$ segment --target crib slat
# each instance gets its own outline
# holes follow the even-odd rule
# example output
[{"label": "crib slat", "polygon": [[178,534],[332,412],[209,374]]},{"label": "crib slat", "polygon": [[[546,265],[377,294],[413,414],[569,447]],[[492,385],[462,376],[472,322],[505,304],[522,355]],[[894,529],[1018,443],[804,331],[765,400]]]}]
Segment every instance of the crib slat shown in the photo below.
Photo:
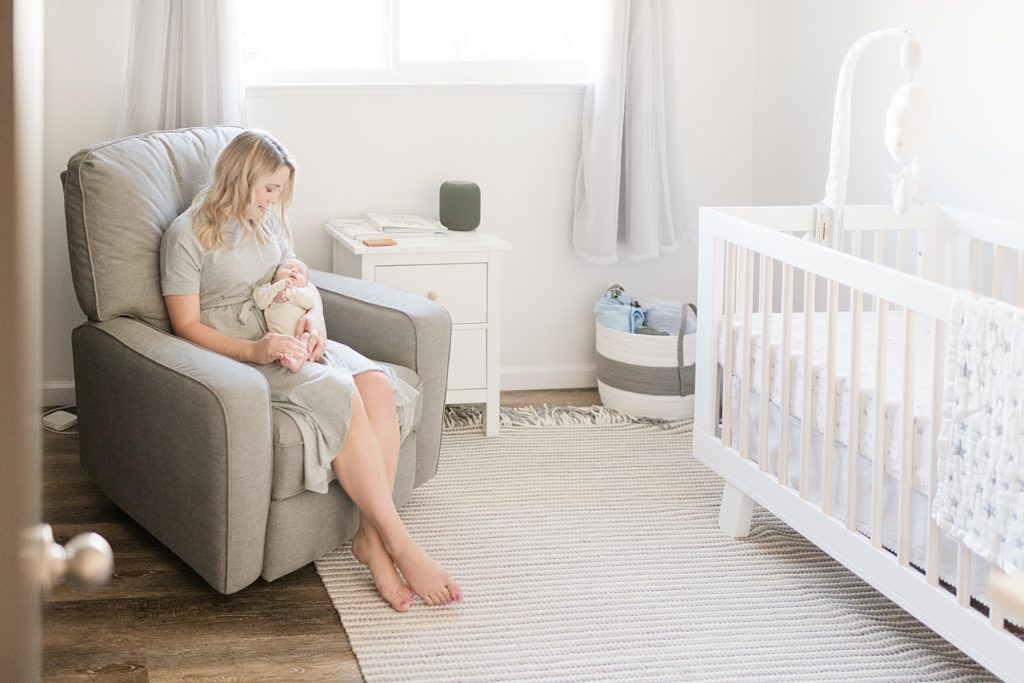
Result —
[{"label": "crib slat", "polygon": [[1017,283],[1016,302],[1018,306],[1024,307],[1024,251],[1018,251],[1017,269],[1016,278]]},{"label": "crib slat", "polygon": [[783,268],[783,289],[782,306],[783,310],[782,327],[782,355],[781,380],[779,446],[780,461],[778,471],[780,482],[788,487],[788,460],[790,431],[789,427],[791,410],[792,392],[792,362],[791,351],[792,329],[793,299],[793,266],[787,263]]},{"label": "crib slat", "polygon": [[992,587],[993,583],[999,580],[1003,573],[997,566],[991,564],[989,572],[988,583],[989,587],[988,594],[990,597],[989,613],[990,623],[992,627],[998,630],[1004,630],[1005,626],[1004,617],[1004,611],[999,600],[992,599],[993,594]]},{"label": "crib slat", "polygon": [[969,238],[969,266],[968,289],[973,292],[979,293],[979,272],[980,244],[979,240],[975,238]]},{"label": "crib slat", "polygon": [[861,360],[863,293],[855,289],[852,293],[852,310],[850,390],[850,407],[847,488],[847,528],[852,531],[856,531],[858,484],[858,463],[861,450],[860,422],[862,405],[860,388],[861,384]]},{"label": "crib slat", "polygon": [[[873,238],[872,259],[873,263],[882,264],[884,260],[884,246],[885,240],[883,231],[873,231]],[[878,310],[878,300],[876,298],[872,303],[873,310]]]},{"label": "crib slat", "polygon": [[885,451],[886,375],[886,352],[887,346],[886,335],[888,302],[880,297],[877,301],[877,341],[875,349],[876,370],[875,375],[875,420],[872,489],[872,525],[871,542],[874,547],[882,548],[883,485],[886,461]]},{"label": "crib slat", "polygon": [[741,290],[743,318],[742,352],[743,374],[741,381],[740,428],[739,446],[741,457],[749,460],[750,398],[753,367],[752,358],[752,337],[751,330],[753,322],[754,282],[754,266],[755,254],[744,248],[742,255],[742,266],[741,281],[743,285]]},{"label": "crib slat", "polygon": [[998,299],[1002,299],[1004,248],[996,243],[993,247],[993,263],[990,287],[990,297]]},{"label": "crib slat", "polygon": [[958,552],[957,559],[957,571],[956,590],[958,603],[963,606],[970,606],[970,584],[971,562],[971,554],[969,549],[961,543],[957,543]]},{"label": "crib slat", "polygon": [[[932,344],[933,352],[933,396],[930,417],[930,474],[928,501],[928,510],[930,510],[936,494],[938,475],[938,437],[941,424],[942,396],[940,389],[943,383],[945,366],[945,323],[934,319]],[[933,586],[939,586],[939,527],[932,516],[928,515],[926,574],[928,583]]]},{"label": "crib slat", "polygon": [[827,316],[828,316],[826,375],[826,400],[824,442],[824,457],[822,481],[822,512],[831,517],[833,508],[833,466],[835,439],[835,428],[837,407],[836,386],[837,366],[836,362],[837,332],[837,313],[839,293],[839,286],[837,282],[830,280],[828,286]]},{"label": "crib slat", "polygon": [[899,516],[898,561],[902,566],[909,566],[910,558],[910,539],[912,527],[911,510],[915,433],[914,404],[914,355],[915,313],[910,309],[904,309],[903,394],[902,408],[903,412],[901,466],[899,501]]},{"label": "crib slat", "polygon": [[771,331],[773,300],[774,274],[774,260],[768,257],[764,257],[762,263],[762,368],[761,379],[759,437],[758,451],[759,457],[759,468],[763,471],[768,471],[768,431],[771,389],[771,366],[772,356]]},{"label": "crib slat", "polygon": [[813,343],[815,295],[817,277],[809,271],[805,271],[804,286],[804,322],[803,377],[803,405],[801,431],[801,462],[799,488],[801,498],[807,499],[809,494],[810,459],[815,408],[813,397],[813,382],[814,374]]},{"label": "crib slat", "polygon": [[725,350],[722,389],[722,443],[729,447],[732,443],[732,382],[734,367],[734,351],[735,329],[734,321],[735,301],[734,282],[736,275],[736,247],[733,243],[726,243],[725,293],[723,334],[725,334]]},{"label": "crib slat", "polygon": [[908,234],[906,231],[898,231],[897,237],[896,269],[905,272],[909,272],[905,266],[907,246]]}]

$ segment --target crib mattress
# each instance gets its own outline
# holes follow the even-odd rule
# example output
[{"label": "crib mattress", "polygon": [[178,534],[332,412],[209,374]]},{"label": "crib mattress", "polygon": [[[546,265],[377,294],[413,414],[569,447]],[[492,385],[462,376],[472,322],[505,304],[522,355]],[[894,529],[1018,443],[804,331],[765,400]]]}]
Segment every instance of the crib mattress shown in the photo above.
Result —
[{"label": "crib mattress", "polygon": [[[835,445],[832,477],[829,484],[835,519],[845,522],[855,509],[856,529],[867,538],[872,534],[872,460],[862,454],[857,458],[856,473],[857,481],[855,502],[848,499],[849,465],[850,450],[842,442]],[[914,489],[911,493],[909,548],[910,563],[921,570],[925,565],[927,554],[927,535],[930,516],[927,492]],[[898,538],[900,475],[886,473],[882,483],[883,511],[881,533],[882,546],[895,554]],[[824,435],[816,430],[812,436],[812,455],[808,474],[808,496],[812,503],[821,504],[824,482],[822,459]],[[939,577],[950,585],[955,584],[957,573],[957,543],[945,534],[939,534]],[[778,477],[779,449],[779,432],[782,412],[778,405],[770,402],[766,421],[769,435],[769,472]],[[984,604],[988,604],[988,563],[971,552],[970,592],[972,596]],[[800,480],[801,447],[798,438],[790,440],[787,455],[789,488],[798,489]],[[750,400],[749,430],[752,445],[756,445],[761,426],[759,393],[752,389]],[[740,378],[734,378],[732,403],[738,426],[740,400]],[[790,434],[799,434],[800,418],[790,415],[789,423]],[[732,447],[738,448],[738,428],[732,434]],[[756,460],[756,448],[751,448],[751,457]]]},{"label": "crib mattress", "polygon": [[[885,400],[884,452],[886,457],[886,471],[893,476],[900,476],[903,455],[903,424],[904,320],[902,311],[889,311],[886,329],[886,381],[882,393],[875,388],[875,361],[877,344],[877,313],[866,310],[862,315],[862,326],[859,404],[859,434],[855,442],[862,456],[872,460],[875,449],[875,405],[880,396]],[[813,343],[811,395],[814,429],[823,434],[825,430],[827,401],[831,399],[837,406],[835,426],[836,443],[850,447],[852,316],[848,311],[837,314],[836,380],[832,397],[827,397],[827,313],[816,313],[813,317],[812,339]],[[913,487],[926,492],[930,481],[931,427],[930,415],[934,388],[932,369],[932,321],[919,318],[915,319],[913,351],[914,413]],[[755,313],[751,330],[752,360],[750,369],[743,366],[742,317],[735,317],[731,326],[734,337],[734,375],[742,379],[749,371],[753,393],[762,394],[763,324],[761,315]],[[791,361],[791,402],[788,413],[799,420],[803,417],[805,398],[803,394],[805,320],[802,313],[793,313],[789,354]],[[782,361],[785,351],[782,347],[782,314],[772,314],[769,400],[775,407],[782,408]],[[719,362],[724,364],[726,335],[719,335]],[[790,433],[790,438],[799,444],[800,432],[799,427]],[[757,441],[752,439],[751,452],[756,451]],[[740,417],[738,412],[733,415],[738,426]]]},{"label": "crib mattress", "polygon": [[[837,314],[836,384],[832,399],[837,405],[832,481],[825,483],[823,473],[824,431],[826,411],[827,314],[814,315],[811,398],[814,415],[808,483],[810,501],[820,504],[824,485],[830,486],[835,518],[845,522],[855,505],[857,530],[866,536],[871,535],[872,475],[875,438],[875,400],[884,395],[886,472],[883,482],[882,546],[893,552],[896,547],[902,454],[904,323],[902,311],[889,311],[886,332],[886,380],[883,393],[875,389],[875,362],[877,343],[877,315],[866,310],[862,316],[859,453],[850,446],[850,427],[852,323],[849,312]],[[763,334],[762,318],[755,314],[751,332],[752,360],[750,369],[742,364],[742,318],[733,319],[734,349],[734,376],[732,382],[733,448],[739,448],[741,381],[747,372],[752,371],[749,407],[750,457],[756,461],[761,424],[768,426],[768,471],[777,476],[780,457],[787,457],[789,487],[796,489],[800,482],[803,391],[804,315],[793,314],[789,353],[791,360],[791,403],[788,412],[790,438],[788,452],[781,455],[779,434],[784,412],[781,399],[782,342],[781,313],[772,318],[768,414],[764,422],[760,419]],[[913,490],[911,494],[910,563],[921,569],[926,560],[929,507],[931,409],[934,387],[932,371],[932,321],[917,319],[914,329],[914,443]],[[954,583],[957,571],[957,544],[942,533],[939,539],[939,576],[948,583]],[[987,605],[988,564],[971,552],[970,595]],[[847,500],[850,453],[857,454],[857,501]],[[725,336],[720,334],[719,363],[725,359]]]}]

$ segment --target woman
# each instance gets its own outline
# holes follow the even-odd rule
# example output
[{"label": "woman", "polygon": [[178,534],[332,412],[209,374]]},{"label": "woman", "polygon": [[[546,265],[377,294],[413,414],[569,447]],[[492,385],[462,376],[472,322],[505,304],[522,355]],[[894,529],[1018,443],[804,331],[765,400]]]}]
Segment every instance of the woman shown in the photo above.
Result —
[{"label": "woman", "polygon": [[[212,183],[165,232],[161,246],[161,286],[174,334],[208,349],[254,366],[267,378],[273,406],[293,417],[304,437],[305,488],[325,494],[329,480],[335,477],[361,511],[360,527],[352,542],[352,554],[370,569],[379,594],[397,611],[408,611],[416,593],[430,606],[462,600],[460,588],[411,538],[391,501],[402,427],[408,428],[412,418],[400,420],[396,410],[410,414],[415,391],[390,371],[342,345],[328,340],[318,292],[314,306],[300,319],[294,335],[269,333],[251,297],[255,286],[269,281],[282,259],[293,257],[285,212],[293,194],[295,166],[287,151],[267,133],[249,130],[232,139],[217,159]],[[303,363],[298,372],[291,372],[276,361],[307,355],[312,362]],[[308,333],[308,346],[300,341]]]}]

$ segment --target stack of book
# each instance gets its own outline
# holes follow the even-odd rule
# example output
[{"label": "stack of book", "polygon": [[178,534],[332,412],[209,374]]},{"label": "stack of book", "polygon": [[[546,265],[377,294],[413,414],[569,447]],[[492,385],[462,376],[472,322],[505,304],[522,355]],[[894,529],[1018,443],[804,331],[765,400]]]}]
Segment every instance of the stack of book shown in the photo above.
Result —
[{"label": "stack of book", "polygon": [[418,215],[400,214],[368,213],[364,218],[371,225],[385,233],[392,235],[439,234],[446,232],[446,228],[436,221]]},{"label": "stack of book", "polygon": [[446,228],[433,220],[417,215],[405,214],[367,213],[363,218],[339,219],[328,221],[329,226],[351,239],[357,240],[378,237],[385,235],[396,238],[441,235],[447,232]]}]

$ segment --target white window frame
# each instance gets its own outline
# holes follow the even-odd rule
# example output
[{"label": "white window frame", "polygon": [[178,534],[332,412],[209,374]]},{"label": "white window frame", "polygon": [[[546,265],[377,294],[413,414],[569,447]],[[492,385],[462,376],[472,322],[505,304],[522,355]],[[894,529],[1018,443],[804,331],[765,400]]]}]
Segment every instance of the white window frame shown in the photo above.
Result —
[{"label": "white window frame", "polygon": [[455,84],[497,84],[504,83],[581,84],[589,80],[588,65],[577,61],[525,60],[490,61],[402,61],[399,54],[400,38],[399,22],[400,0],[387,0],[385,7],[386,24],[382,29],[385,35],[386,53],[383,57],[384,66],[377,69],[273,69],[244,67],[244,74],[247,85],[255,87],[366,84],[425,84],[432,83]]}]

